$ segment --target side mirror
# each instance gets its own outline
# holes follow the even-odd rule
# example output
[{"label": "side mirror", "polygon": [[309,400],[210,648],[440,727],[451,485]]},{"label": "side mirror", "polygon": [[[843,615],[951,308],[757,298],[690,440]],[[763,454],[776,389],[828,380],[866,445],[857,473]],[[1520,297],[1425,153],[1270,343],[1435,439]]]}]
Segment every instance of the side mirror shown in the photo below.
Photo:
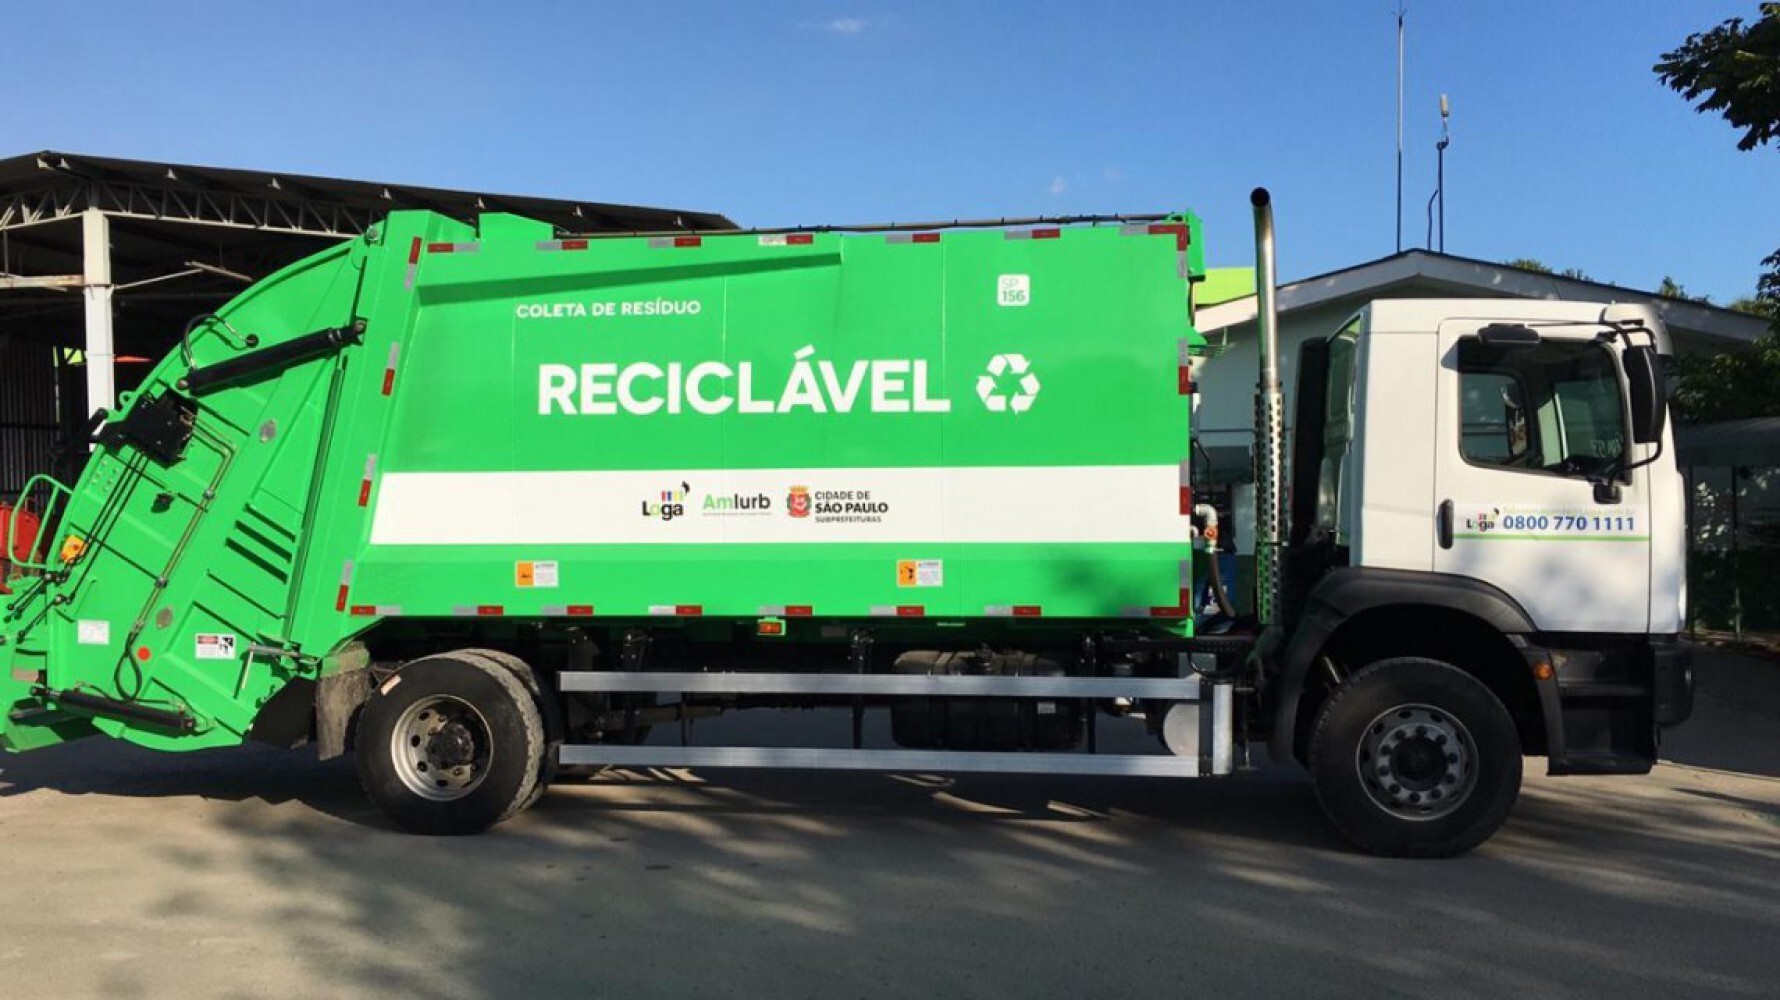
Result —
[{"label": "side mirror", "polygon": [[1653,347],[1646,345],[1627,346],[1622,356],[1623,367],[1628,380],[1632,439],[1634,443],[1648,444],[1660,441],[1665,427],[1667,411],[1665,377],[1659,356]]}]

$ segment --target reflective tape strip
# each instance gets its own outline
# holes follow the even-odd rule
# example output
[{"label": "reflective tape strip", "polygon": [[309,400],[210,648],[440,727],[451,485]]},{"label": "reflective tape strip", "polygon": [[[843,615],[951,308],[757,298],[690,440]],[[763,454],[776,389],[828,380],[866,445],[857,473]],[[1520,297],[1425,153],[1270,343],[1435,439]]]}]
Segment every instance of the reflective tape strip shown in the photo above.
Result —
[{"label": "reflective tape strip", "polygon": [[393,617],[401,615],[401,607],[397,605],[352,605],[350,611],[350,615],[362,617],[370,616],[383,617]]},{"label": "reflective tape strip", "polygon": [[758,237],[757,243],[761,246],[787,246],[812,245],[814,238],[814,234],[808,233],[791,233],[787,234],[763,234]]},{"label": "reflective tape strip", "polygon": [[348,596],[353,567],[352,560],[345,560],[343,567],[343,571],[337,594],[336,610],[343,612],[347,610],[348,604]]},{"label": "reflective tape strip", "polygon": [[870,607],[869,614],[874,617],[921,617],[925,615],[924,606],[908,605],[875,605]]},{"label": "reflective tape strip", "polygon": [[451,612],[453,616],[472,616],[495,617],[504,615],[505,611],[504,607],[500,605],[463,605],[454,607]]},{"label": "reflective tape strip", "polygon": [[362,508],[367,506],[371,494],[377,459],[376,453],[368,455],[358,494],[358,506]]},{"label": "reflective tape strip", "polygon": [[452,253],[460,254],[471,253],[476,253],[480,251],[480,244],[475,242],[436,242],[427,245],[427,252],[443,254]]},{"label": "reflective tape strip", "polygon": [[396,342],[391,345],[381,386],[381,395],[388,397],[392,394],[400,353],[400,343]]},{"label": "reflective tape strip", "polygon": [[698,616],[703,614],[702,605],[678,604],[674,605],[650,605],[647,613],[652,616]]},{"label": "reflective tape strip", "polygon": [[1180,465],[1179,504],[1179,512],[1183,515],[1191,515],[1193,506],[1191,482],[1191,460],[1183,460]]},{"label": "reflective tape strip", "polygon": [[650,237],[648,245],[653,248],[694,248],[702,245],[702,237],[696,236],[674,236],[670,237]]},{"label": "reflective tape strip", "polygon": [[1130,236],[1161,235],[1173,235],[1176,240],[1177,250],[1185,251],[1190,243],[1190,228],[1184,223],[1121,224],[1119,232],[1123,235]]},{"label": "reflective tape strip", "polygon": [[886,235],[886,242],[891,244],[930,243],[939,243],[942,235],[937,232],[919,232],[917,233],[891,233]]},{"label": "reflective tape strip", "polygon": [[422,237],[417,236],[412,239],[404,281],[404,289],[411,289],[415,282],[418,264],[423,244]]},{"label": "reflective tape strip", "polygon": [[1173,606],[1125,606],[1121,612],[1122,617],[1180,619],[1192,617],[1192,602],[1189,578],[1190,564],[1184,561],[1181,564],[1183,574],[1178,596],[1178,604]]},{"label": "reflective tape strip", "polygon": [[540,251],[579,251],[588,249],[589,241],[585,239],[571,239],[567,240],[551,240],[539,241],[536,245],[536,249]]},{"label": "reflective tape strip", "polygon": [[1004,234],[1005,239],[1012,240],[1047,239],[1060,238],[1060,228],[1040,228],[1025,230],[1007,230]]},{"label": "reflective tape strip", "polygon": [[985,607],[984,614],[988,617],[1013,617],[1017,618],[1042,617],[1042,607],[1035,605],[991,605]]},{"label": "reflective tape strip", "polygon": [[594,612],[594,606],[590,604],[572,604],[570,605],[547,605],[541,608],[541,614],[552,617],[591,616]]},{"label": "reflective tape strip", "polygon": [[813,615],[813,607],[809,605],[761,605],[757,613],[761,616],[800,617],[809,617]]}]

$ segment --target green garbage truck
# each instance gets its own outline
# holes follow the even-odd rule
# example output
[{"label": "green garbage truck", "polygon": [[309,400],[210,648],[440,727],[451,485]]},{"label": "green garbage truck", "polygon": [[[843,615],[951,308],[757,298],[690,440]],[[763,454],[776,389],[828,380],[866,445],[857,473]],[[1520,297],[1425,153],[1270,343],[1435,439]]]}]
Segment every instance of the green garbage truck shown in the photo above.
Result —
[{"label": "green garbage truck", "polygon": [[[178,348],[94,424],[94,452],[77,484],[33,480],[45,526],[0,617],[0,745],[22,752],[100,733],[169,752],[261,742],[355,756],[366,794],[398,826],[425,834],[478,833],[537,801],[561,765],[802,768],[1212,777],[1248,770],[1252,743],[1307,766],[1334,826],[1365,850],[1449,856],[1485,840],[1512,808],[1525,755],[1546,756],[1554,773],[1641,773],[1653,764],[1658,728],[1686,717],[1692,689],[1678,623],[1680,485],[1666,446],[1661,370],[1668,339],[1656,317],[1567,303],[1379,303],[1304,351],[1289,471],[1273,316],[1271,206],[1256,193],[1263,345],[1258,407],[1255,617],[1196,622],[1217,513],[1192,498],[1192,415],[1204,342],[1193,326],[1194,284],[1204,276],[1202,225],[1194,214],[845,229],[580,236],[513,215],[485,214],[474,225],[427,212],[396,212],[364,236],[285,268],[188,326]],[[843,746],[734,746],[700,741],[693,722],[726,712],[787,706],[850,713],[853,739]],[[1592,595],[1530,565],[1543,552],[1587,554]],[[1152,752],[1102,752],[1102,726],[1153,735]],[[890,739],[866,739],[865,720],[884,712]]]}]

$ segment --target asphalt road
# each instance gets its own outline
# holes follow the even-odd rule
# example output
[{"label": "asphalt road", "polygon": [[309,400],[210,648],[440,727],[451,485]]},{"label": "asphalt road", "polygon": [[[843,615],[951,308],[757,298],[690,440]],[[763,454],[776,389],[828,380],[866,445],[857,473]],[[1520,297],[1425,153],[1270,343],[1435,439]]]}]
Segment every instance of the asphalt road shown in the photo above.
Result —
[{"label": "asphalt road", "polygon": [[480,839],[430,840],[393,833],[360,801],[350,764],[255,749],[166,757],[99,740],[0,761],[0,995],[7,998],[275,996],[922,997],[1561,996],[1777,996],[1780,984],[1780,664],[1714,653],[1702,663],[1699,709],[1652,776],[1630,779],[1529,779],[1509,826],[1471,857],[1434,863],[1379,860],[1351,853],[1326,826],[1301,775],[1287,768],[1220,782],[978,776],[959,779],[774,773],[630,774],[555,788],[539,807]]}]

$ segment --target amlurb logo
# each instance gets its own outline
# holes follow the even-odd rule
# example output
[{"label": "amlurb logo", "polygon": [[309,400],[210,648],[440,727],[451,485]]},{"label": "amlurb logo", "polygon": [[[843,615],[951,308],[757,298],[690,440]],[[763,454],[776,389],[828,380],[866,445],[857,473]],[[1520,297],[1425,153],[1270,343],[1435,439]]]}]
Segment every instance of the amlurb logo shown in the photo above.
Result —
[{"label": "amlurb logo", "polygon": [[669,521],[686,514],[685,502],[690,493],[690,485],[682,481],[678,490],[670,489],[660,491],[658,500],[645,500],[641,502],[641,515],[646,517]]},{"label": "amlurb logo", "polygon": [[808,486],[791,486],[787,501],[787,505],[789,516],[797,518],[805,518],[810,515],[812,504]]}]

